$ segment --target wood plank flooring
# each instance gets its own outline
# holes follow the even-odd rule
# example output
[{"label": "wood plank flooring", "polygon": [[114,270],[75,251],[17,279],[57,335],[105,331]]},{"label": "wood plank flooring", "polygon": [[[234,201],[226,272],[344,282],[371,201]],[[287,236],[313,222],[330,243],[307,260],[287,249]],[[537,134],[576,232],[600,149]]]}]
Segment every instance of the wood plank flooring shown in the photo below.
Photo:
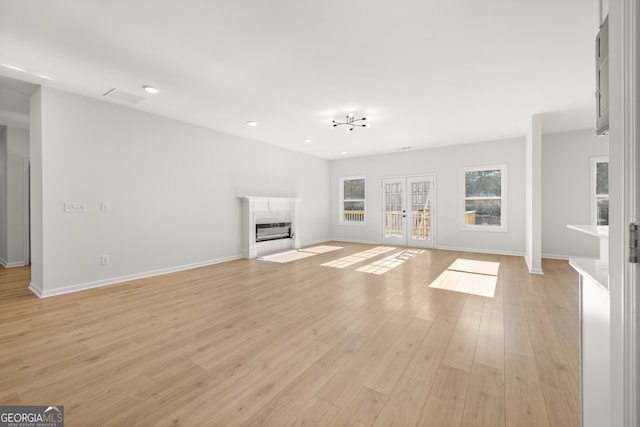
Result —
[{"label": "wood plank flooring", "polygon": [[[565,261],[547,260],[543,262],[544,275],[529,275],[522,257],[430,250],[410,252],[402,248],[375,250],[376,246],[328,241],[341,249],[282,264],[256,260],[241,260],[40,300],[27,290],[30,268],[0,269],[0,405],[65,405],[66,426],[438,426],[580,426],[578,311],[578,276]],[[457,280],[456,289],[472,290],[479,283],[495,281],[495,296],[489,297],[429,287],[445,271],[446,281]],[[485,272],[446,272],[457,260],[474,260],[500,263],[496,278]],[[458,261],[455,266],[478,264]]]}]

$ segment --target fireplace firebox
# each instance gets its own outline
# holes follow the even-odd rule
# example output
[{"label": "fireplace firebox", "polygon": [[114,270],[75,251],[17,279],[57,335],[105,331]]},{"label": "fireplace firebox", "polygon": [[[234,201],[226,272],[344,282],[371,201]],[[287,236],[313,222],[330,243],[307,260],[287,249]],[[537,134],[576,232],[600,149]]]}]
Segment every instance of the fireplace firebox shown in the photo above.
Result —
[{"label": "fireplace firebox", "polygon": [[291,222],[280,222],[278,223],[261,223],[255,225],[255,241],[259,242],[282,239],[287,239],[291,238]]}]

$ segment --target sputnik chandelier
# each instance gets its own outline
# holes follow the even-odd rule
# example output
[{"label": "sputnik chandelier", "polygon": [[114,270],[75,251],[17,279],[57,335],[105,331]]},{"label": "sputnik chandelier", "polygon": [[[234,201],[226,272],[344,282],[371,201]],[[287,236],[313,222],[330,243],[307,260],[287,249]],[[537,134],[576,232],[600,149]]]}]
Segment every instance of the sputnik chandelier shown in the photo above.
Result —
[{"label": "sputnik chandelier", "polygon": [[349,113],[346,117],[346,122],[340,122],[332,119],[332,128],[335,128],[339,126],[347,126],[347,132],[351,132],[357,127],[370,127],[370,123],[364,123],[367,121],[367,117],[363,117],[355,120],[353,113]]}]

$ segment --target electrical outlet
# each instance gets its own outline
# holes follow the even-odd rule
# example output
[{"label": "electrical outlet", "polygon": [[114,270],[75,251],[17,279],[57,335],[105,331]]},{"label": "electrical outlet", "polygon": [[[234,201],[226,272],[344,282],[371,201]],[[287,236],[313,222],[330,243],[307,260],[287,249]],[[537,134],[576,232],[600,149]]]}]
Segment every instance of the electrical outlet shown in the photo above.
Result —
[{"label": "electrical outlet", "polygon": [[109,265],[110,261],[110,256],[108,255],[102,255],[101,258],[101,265]]},{"label": "electrical outlet", "polygon": [[110,210],[110,203],[108,202],[103,202],[105,201],[101,202],[101,211],[104,212],[109,212]]},{"label": "electrical outlet", "polygon": [[85,213],[86,211],[86,203],[84,202],[65,202],[64,205],[64,212],[67,213]]}]

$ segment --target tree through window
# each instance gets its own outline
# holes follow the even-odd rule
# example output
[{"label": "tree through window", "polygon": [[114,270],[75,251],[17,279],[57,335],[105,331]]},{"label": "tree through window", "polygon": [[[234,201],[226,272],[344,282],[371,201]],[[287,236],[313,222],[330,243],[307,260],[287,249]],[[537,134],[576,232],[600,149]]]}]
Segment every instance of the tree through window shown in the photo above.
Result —
[{"label": "tree through window", "polygon": [[497,230],[506,230],[506,165],[498,165],[500,166],[462,168],[462,174],[464,201],[464,215],[463,228]]},{"label": "tree through window", "polygon": [[340,178],[341,204],[341,217],[340,221],[343,223],[364,223],[365,219],[365,177],[353,177],[351,178]]},{"label": "tree through window", "polygon": [[609,164],[607,156],[591,157],[591,223],[600,226],[609,225],[609,193],[608,166]]}]

